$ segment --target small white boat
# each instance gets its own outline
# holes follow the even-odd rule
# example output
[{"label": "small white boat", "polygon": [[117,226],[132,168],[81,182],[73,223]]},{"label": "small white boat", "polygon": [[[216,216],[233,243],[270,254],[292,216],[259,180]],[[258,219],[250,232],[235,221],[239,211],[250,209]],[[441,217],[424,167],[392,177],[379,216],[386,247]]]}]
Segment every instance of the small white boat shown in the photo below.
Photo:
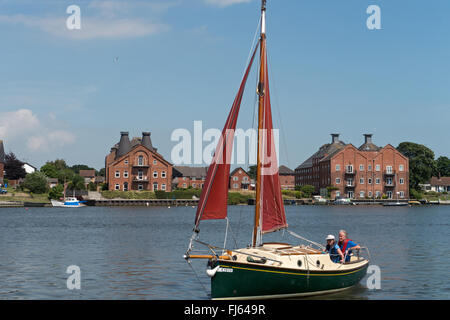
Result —
[{"label": "small white boat", "polygon": [[77,198],[73,197],[68,197],[62,202],[63,201],[51,200],[51,202],[53,207],[66,207],[75,208],[87,206],[83,203],[86,201],[79,201]]}]

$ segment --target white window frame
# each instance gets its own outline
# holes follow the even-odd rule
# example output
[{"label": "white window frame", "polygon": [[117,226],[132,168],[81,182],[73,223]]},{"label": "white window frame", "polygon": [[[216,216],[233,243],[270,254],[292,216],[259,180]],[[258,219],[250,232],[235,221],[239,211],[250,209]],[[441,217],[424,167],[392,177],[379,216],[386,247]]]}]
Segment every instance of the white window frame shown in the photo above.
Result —
[{"label": "white window frame", "polygon": [[123,176],[124,178],[128,178],[129,177],[128,172],[129,171],[124,171]]},{"label": "white window frame", "polygon": [[338,164],[336,164],[335,169],[335,171],[340,171],[340,165]]},{"label": "white window frame", "polygon": [[120,190],[120,184],[116,183],[118,184],[115,184],[115,190]]},{"label": "white window frame", "polygon": [[378,164],[376,165],[375,166],[375,171],[379,172],[381,170],[381,166]]},{"label": "white window frame", "polygon": [[153,191],[157,191],[158,189],[158,184],[159,183],[155,182],[153,184]]},{"label": "white window frame", "polygon": [[161,190],[164,191],[166,191],[166,184],[162,184],[161,186]]},{"label": "white window frame", "polygon": [[120,172],[121,171],[117,170],[115,172],[115,178],[120,178]]},{"label": "white window frame", "polygon": [[162,171],[161,174],[161,178],[166,178],[166,171]]},{"label": "white window frame", "polygon": [[158,178],[158,173],[155,169],[155,171],[153,171],[153,178]]},{"label": "white window frame", "polygon": [[401,164],[399,166],[399,171],[403,172],[404,170],[404,166],[405,165]]},{"label": "white window frame", "polygon": [[144,190],[143,184],[138,184],[138,190],[140,191]]},{"label": "white window frame", "polygon": [[364,171],[364,166],[365,165],[361,164],[360,163],[359,168],[360,171]]},{"label": "white window frame", "polygon": [[336,178],[335,181],[336,184],[340,184],[341,183],[341,179],[340,178]]}]

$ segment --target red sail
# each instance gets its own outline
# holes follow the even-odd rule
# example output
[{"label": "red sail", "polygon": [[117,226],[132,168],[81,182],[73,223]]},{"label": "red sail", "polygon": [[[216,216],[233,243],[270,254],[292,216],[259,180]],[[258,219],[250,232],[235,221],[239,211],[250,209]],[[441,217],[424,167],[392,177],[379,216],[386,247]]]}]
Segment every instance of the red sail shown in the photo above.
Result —
[{"label": "red sail", "polygon": [[233,146],[234,134],[243,94],[249,73],[257,50],[257,45],[245,73],[238,92],[236,96],[215,151],[214,156],[208,170],[205,182],[196,212],[195,225],[198,226],[200,220],[217,219],[224,219],[227,215],[227,204],[231,157]]},{"label": "red sail", "polygon": [[288,227],[286,219],[284,206],[282,197],[278,171],[278,164],[275,146],[273,126],[271,110],[269,86],[269,81],[267,69],[267,55],[264,56],[263,61],[265,64],[264,94],[262,137],[263,139],[261,154],[261,211],[262,227],[261,229],[262,233],[267,233]]}]

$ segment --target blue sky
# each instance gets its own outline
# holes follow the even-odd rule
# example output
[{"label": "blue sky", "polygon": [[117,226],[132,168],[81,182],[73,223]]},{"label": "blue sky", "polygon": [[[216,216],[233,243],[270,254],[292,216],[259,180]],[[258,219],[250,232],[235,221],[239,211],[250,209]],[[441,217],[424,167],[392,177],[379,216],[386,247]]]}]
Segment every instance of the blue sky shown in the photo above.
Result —
[{"label": "blue sky", "polygon": [[[131,136],[140,136],[142,131],[151,131],[153,143],[161,154],[170,160],[171,149],[177,144],[169,139],[174,129],[185,128],[192,131],[194,120],[203,120],[203,128],[222,128],[241,78],[259,18],[260,0],[166,0],[128,1],[0,0],[0,139],[4,140],[6,151],[13,151],[21,158],[39,167],[49,160],[64,158],[70,164],[84,163],[99,169],[112,145],[119,140],[120,131],[129,131]],[[374,133],[373,142],[381,146],[409,141],[425,144],[439,155],[450,156],[450,135],[447,128],[450,115],[450,22],[447,17],[450,10],[450,1],[400,0],[395,1],[363,0],[334,1],[330,0],[268,0],[267,31],[273,113],[276,126],[281,126],[280,162],[294,169],[330,138],[329,133],[341,132],[341,139],[356,146],[363,144],[363,133]],[[249,79],[238,126],[245,129],[252,126],[255,77]],[[69,15],[65,10],[73,3],[81,8],[81,30],[67,30],[65,23]],[[381,30],[368,30],[366,8],[373,3],[381,7]]]}]

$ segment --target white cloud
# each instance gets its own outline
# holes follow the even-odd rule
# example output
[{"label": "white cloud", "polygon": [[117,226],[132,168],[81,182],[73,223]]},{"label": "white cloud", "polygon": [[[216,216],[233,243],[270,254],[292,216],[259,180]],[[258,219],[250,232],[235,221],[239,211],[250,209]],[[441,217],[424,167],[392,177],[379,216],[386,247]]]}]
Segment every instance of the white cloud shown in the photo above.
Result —
[{"label": "white cloud", "polygon": [[0,112],[0,139],[7,140],[9,145],[17,144],[26,145],[29,151],[46,151],[66,146],[74,143],[76,139],[75,135],[66,130],[59,129],[53,125],[56,123],[54,115],[49,115],[49,122],[41,121],[30,109],[20,109],[15,111],[5,112]]},{"label": "white cloud", "polygon": [[254,0],[204,0],[206,3],[222,7],[226,7],[231,5],[243,3],[248,3]]}]

